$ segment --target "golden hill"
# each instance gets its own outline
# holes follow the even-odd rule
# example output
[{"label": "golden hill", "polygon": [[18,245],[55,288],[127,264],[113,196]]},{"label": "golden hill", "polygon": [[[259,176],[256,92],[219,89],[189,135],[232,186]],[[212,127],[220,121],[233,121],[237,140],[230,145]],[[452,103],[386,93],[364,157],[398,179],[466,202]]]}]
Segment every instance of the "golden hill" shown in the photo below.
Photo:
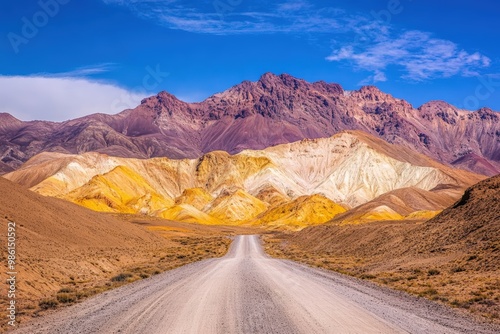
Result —
[{"label": "golden hill", "polygon": [[177,197],[175,203],[177,205],[183,204],[187,204],[192,206],[199,210],[202,210],[214,199],[212,195],[203,188],[192,188],[184,190],[181,196]]},{"label": "golden hill", "polygon": [[325,223],[340,213],[345,212],[345,208],[337,204],[325,197],[320,195],[313,195],[311,196],[302,196],[289,202],[276,206],[262,214],[258,216],[255,220],[251,221],[251,225],[263,226],[275,228],[284,227],[299,230],[306,227]]},{"label": "golden hill", "polygon": [[[260,151],[247,150],[235,155],[219,151],[209,153],[198,159],[175,160],[164,158],[157,158],[146,160],[111,157],[97,153],[88,153],[81,155],[66,155],[58,153],[44,153],[31,159],[17,171],[4,175],[8,179],[26,186],[40,194],[63,198],[95,210],[110,212],[136,213],[213,225],[218,223],[234,225],[246,224],[269,210],[279,207],[293,209],[298,198],[307,199],[308,207],[318,205],[317,210],[306,209],[317,214],[319,218],[299,219],[299,225],[316,224],[326,216],[324,207],[332,206],[311,196],[320,194],[333,203],[348,208],[362,205],[392,191],[403,188],[410,188],[431,191],[437,187],[444,187],[462,189],[482,179],[482,176],[450,168],[405,148],[389,144],[361,132],[346,131],[329,138],[308,140],[273,147]],[[359,219],[366,220],[385,218],[399,219],[413,213],[422,216],[430,216],[432,212],[443,208],[437,205],[406,207],[403,214],[391,204],[381,208],[374,207],[365,212],[370,215]],[[275,216],[278,211],[269,211],[269,217],[281,222],[290,221],[290,212],[284,212],[282,217]],[[286,226],[273,223],[269,218],[259,222],[275,226]]]},{"label": "golden hill", "polygon": [[63,197],[86,207],[97,211],[108,212],[133,213],[152,213],[153,215],[165,208],[173,206],[174,201],[158,194],[148,183],[145,179],[126,166],[118,166],[109,172],[102,175],[95,176],[85,185],[76,189]]},{"label": "golden hill", "polygon": [[170,220],[191,223],[196,223],[206,225],[224,225],[224,223],[218,219],[200,210],[195,207],[188,204],[180,204],[166,209],[162,211],[159,215],[159,217],[164,218]]},{"label": "golden hill", "polygon": [[249,194],[243,190],[239,189],[233,193],[225,192],[215,199],[208,209],[208,214],[225,223],[226,224],[233,224],[245,222],[257,216],[268,209],[268,205],[267,204]]}]

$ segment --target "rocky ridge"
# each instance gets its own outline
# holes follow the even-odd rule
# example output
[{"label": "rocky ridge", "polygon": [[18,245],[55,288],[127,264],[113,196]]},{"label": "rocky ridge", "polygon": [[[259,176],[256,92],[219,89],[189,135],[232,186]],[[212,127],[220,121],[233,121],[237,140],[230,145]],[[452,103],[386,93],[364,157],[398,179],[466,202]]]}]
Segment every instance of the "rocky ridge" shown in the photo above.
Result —
[{"label": "rocky ridge", "polygon": [[293,142],[303,139],[327,138],[343,130],[360,130],[378,137],[390,143],[398,144],[424,154],[440,162],[486,175],[494,175],[500,173],[500,125],[498,113],[486,108],[474,112],[464,111],[442,101],[434,101],[415,108],[407,102],[387,94],[372,86],[363,87],[357,91],[347,92],[338,84],[319,82],[309,83],[286,74],[278,75],[266,73],[256,82],[245,81],[200,103],[185,103],[166,92],[144,99],[139,106],[116,115],[96,114],[60,123],[38,121],[22,122],[7,114],[0,114],[0,160],[3,164],[1,171],[7,172],[11,168],[16,168],[35,155],[45,151],[78,154],[94,151],[118,157],[139,158],[165,157],[174,158],[198,158],[209,152],[220,150],[233,154],[249,149],[262,149],[275,145]]}]

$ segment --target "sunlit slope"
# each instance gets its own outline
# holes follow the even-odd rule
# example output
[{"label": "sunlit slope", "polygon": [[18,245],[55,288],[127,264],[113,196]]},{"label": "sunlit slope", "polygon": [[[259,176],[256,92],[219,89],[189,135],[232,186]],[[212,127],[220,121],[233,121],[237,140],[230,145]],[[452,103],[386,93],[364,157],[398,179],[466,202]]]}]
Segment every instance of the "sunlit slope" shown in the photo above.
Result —
[{"label": "sunlit slope", "polygon": [[97,211],[129,213],[139,213],[155,215],[164,208],[173,206],[174,201],[170,198],[159,195],[148,183],[143,177],[139,175],[129,168],[124,166],[118,166],[109,172],[102,175],[95,176],[87,183],[62,197],[86,207]]},{"label": "sunlit slope", "polygon": [[171,220],[183,222],[203,224],[206,225],[222,225],[225,223],[214,217],[188,204],[182,204],[167,208],[158,214],[159,217]]},{"label": "sunlit slope", "polygon": [[354,208],[332,219],[331,223],[340,225],[353,224],[362,224],[377,221],[404,220],[427,220],[432,218],[438,214],[444,209],[455,202],[462,194],[462,189],[454,187],[444,187],[433,189],[429,191],[413,187],[394,190],[382,195],[368,202]]},{"label": "sunlit slope", "polygon": [[208,212],[211,216],[227,223],[233,224],[239,222],[246,222],[251,219],[266,211],[268,207],[268,204],[249,194],[245,191],[240,189],[232,193],[227,192],[220,195],[211,205],[208,209]]},{"label": "sunlit slope", "polygon": [[[178,220],[208,224],[246,224],[260,217],[259,224],[276,226],[316,224],[331,219],[325,212],[341,212],[322,208],[336,206],[348,208],[358,207],[396,189],[411,188],[427,191],[444,186],[449,188],[462,189],[482,179],[482,176],[444,166],[424,156],[402,147],[390,144],[361,132],[350,131],[340,133],[330,138],[307,140],[281,145],[258,151],[247,150],[235,155],[220,151],[211,152],[198,159],[173,160],[165,158],[143,159],[132,159],[113,157],[93,152],[80,155],[66,155],[58,153],[44,153],[31,159],[20,169],[4,177],[24,185],[41,194],[63,198],[98,211],[138,213]],[[401,219],[413,213],[425,216],[442,208],[435,205],[410,207],[402,212],[384,203],[388,209],[382,206],[370,207],[357,218],[369,221],[379,219]],[[305,201],[301,210],[294,211],[300,201]]]},{"label": "sunlit slope", "polygon": [[187,204],[199,210],[203,210],[214,198],[209,192],[202,188],[192,188],[184,190],[182,194],[176,199],[175,204],[180,205]]},{"label": "sunlit slope", "polygon": [[22,168],[15,172],[4,176],[10,180],[28,187],[37,192],[49,196],[59,196],[70,192],[90,181],[93,177],[107,173],[120,165],[122,159],[95,153],[91,153],[83,155],[69,155],[58,153],[53,153],[45,152],[32,158],[22,166]]},{"label": "sunlit slope", "polygon": [[310,196],[303,196],[284,204],[279,205],[265,212],[252,221],[252,225],[271,227],[281,227],[286,226],[293,229],[301,229],[305,227],[324,223],[332,219],[337,215],[346,211],[346,209],[327,198],[321,195],[314,195]]}]

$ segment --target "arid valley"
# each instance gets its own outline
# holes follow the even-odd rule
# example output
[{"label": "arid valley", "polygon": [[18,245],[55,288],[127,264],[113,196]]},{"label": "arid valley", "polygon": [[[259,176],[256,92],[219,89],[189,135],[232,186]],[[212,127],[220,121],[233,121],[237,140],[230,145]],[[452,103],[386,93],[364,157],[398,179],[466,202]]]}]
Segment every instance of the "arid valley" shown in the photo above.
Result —
[{"label": "arid valley", "polygon": [[60,0],[20,1],[1,5],[3,35],[0,68],[0,253],[2,284],[0,291],[0,333],[112,334],[365,333],[500,333],[500,92],[498,5],[472,1],[446,2],[391,0],[379,2],[365,1],[280,0],[275,2],[228,0],[203,2],[172,0],[91,0],[83,2]]}]

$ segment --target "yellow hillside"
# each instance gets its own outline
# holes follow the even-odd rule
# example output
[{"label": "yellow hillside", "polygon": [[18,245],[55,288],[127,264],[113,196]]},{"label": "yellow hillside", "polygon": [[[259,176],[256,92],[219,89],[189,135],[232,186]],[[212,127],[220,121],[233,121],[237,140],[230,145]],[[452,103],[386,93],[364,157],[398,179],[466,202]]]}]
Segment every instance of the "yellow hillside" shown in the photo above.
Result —
[{"label": "yellow hillside", "polygon": [[343,219],[336,219],[334,223],[342,225],[353,224],[361,224],[373,222],[378,221],[403,220],[405,216],[403,216],[386,205],[382,205],[366,211],[355,212],[349,215]]},{"label": "yellow hillside", "polygon": [[219,220],[192,206],[188,204],[181,204],[177,205],[165,210],[159,214],[159,217],[171,220],[190,223],[196,223],[206,225],[222,225],[223,223]]},{"label": "yellow hillside", "polygon": [[202,210],[214,199],[212,195],[205,190],[201,188],[192,188],[184,190],[181,196],[177,197],[175,201],[176,205],[187,204],[199,210]]},{"label": "yellow hillside", "polygon": [[263,157],[254,157],[241,154],[231,156],[227,152],[215,151],[206,154],[197,161],[195,172],[195,179],[197,184],[212,192],[223,190],[234,187],[244,188],[244,181],[250,177],[258,173],[267,166],[272,164],[269,158]]},{"label": "yellow hillside", "polygon": [[163,197],[157,194],[151,186],[147,183],[145,179],[127,167],[119,166],[105,174],[95,176],[85,185],[69,193],[64,198],[78,204],[96,211],[109,212],[154,214],[154,213],[174,205],[173,199]]},{"label": "yellow hillside", "polygon": [[267,210],[268,205],[262,201],[252,196],[246,192],[240,189],[232,193],[227,192],[218,197],[212,204],[211,210],[209,208],[208,214],[226,224],[230,224],[241,223],[250,220]]},{"label": "yellow hillside", "polygon": [[292,201],[273,208],[261,215],[250,223],[256,225],[279,228],[286,227],[299,230],[308,226],[316,225],[324,223],[332,219],[337,215],[346,211],[346,209],[327,198],[321,195],[314,195],[310,196],[302,196]]}]

